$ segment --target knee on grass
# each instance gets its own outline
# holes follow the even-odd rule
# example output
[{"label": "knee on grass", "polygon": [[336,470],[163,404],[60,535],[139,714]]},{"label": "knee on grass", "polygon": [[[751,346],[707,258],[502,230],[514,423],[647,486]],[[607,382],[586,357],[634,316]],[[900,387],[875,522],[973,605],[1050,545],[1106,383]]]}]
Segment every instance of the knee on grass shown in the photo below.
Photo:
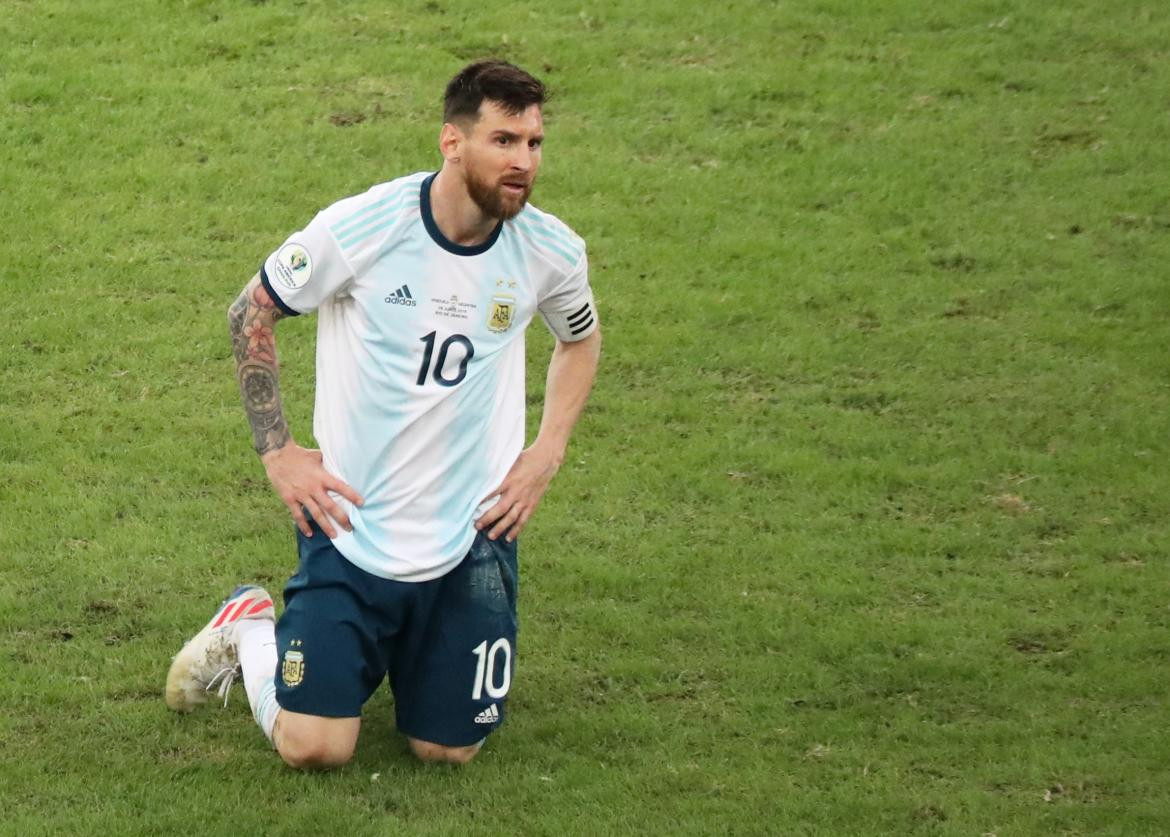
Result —
[{"label": "knee on grass", "polygon": [[409,742],[414,755],[422,761],[430,763],[448,763],[462,765],[469,763],[479,751],[483,742],[463,747],[451,747],[410,738]]},{"label": "knee on grass", "polygon": [[360,718],[331,718],[301,714],[283,709],[276,717],[272,738],[278,752],[287,765],[296,769],[327,769],[342,766],[350,761],[354,753],[360,729]]},{"label": "knee on grass", "polygon": [[295,769],[310,770],[330,769],[342,766],[349,762],[353,755],[353,749],[342,747],[326,742],[283,742],[278,749],[279,754],[288,766]]},{"label": "knee on grass", "polygon": [[288,766],[295,769],[310,770],[319,770],[340,767],[349,762],[354,754],[354,743],[347,741],[339,741],[335,738],[299,734],[281,735],[277,745],[277,751]]}]

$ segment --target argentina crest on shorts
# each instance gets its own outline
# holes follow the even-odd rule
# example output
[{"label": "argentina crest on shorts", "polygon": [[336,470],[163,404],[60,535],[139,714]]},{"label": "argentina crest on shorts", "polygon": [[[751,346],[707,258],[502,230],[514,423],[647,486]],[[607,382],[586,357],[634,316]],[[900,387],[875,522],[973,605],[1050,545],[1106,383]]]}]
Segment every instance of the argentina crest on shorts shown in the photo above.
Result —
[{"label": "argentina crest on shorts", "polygon": [[[284,655],[281,668],[281,676],[284,683],[287,687],[296,687],[304,680],[305,666],[303,652],[289,648]],[[301,645],[301,640],[293,640],[292,645]]]}]

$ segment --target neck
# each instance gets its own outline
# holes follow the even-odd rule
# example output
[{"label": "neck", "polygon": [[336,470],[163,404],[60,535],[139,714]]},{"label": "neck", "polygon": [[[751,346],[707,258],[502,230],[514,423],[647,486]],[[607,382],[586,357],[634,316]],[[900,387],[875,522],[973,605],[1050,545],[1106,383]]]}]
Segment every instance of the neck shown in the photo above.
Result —
[{"label": "neck", "polygon": [[475,246],[487,240],[498,225],[499,219],[486,215],[471,198],[462,180],[445,164],[431,184],[430,199],[432,216],[441,233],[451,242],[464,246]]}]

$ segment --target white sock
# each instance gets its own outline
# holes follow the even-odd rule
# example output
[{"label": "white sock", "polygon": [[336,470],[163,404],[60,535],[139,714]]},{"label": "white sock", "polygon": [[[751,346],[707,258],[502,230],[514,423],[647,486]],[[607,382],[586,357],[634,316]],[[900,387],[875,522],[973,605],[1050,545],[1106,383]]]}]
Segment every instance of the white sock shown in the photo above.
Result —
[{"label": "white sock", "polygon": [[277,655],[274,623],[268,619],[245,619],[236,624],[236,632],[238,655],[243,675],[244,684],[254,718],[271,743],[273,737],[273,730],[280,707],[276,700],[274,679],[277,665]]}]

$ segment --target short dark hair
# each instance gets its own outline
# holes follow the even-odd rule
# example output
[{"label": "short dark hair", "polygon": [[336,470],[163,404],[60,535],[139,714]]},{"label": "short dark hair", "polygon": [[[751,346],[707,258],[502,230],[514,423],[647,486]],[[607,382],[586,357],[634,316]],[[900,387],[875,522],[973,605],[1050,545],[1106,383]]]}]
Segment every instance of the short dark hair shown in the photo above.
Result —
[{"label": "short dark hair", "polygon": [[447,85],[444,97],[444,123],[461,120],[474,122],[478,120],[480,108],[484,99],[499,103],[504,111],[512,115],[521,113],[532,105],[544,105],[548,91],[543,83],[525,71],[507,62],[493,59],[472,63],[459,72]]}]

